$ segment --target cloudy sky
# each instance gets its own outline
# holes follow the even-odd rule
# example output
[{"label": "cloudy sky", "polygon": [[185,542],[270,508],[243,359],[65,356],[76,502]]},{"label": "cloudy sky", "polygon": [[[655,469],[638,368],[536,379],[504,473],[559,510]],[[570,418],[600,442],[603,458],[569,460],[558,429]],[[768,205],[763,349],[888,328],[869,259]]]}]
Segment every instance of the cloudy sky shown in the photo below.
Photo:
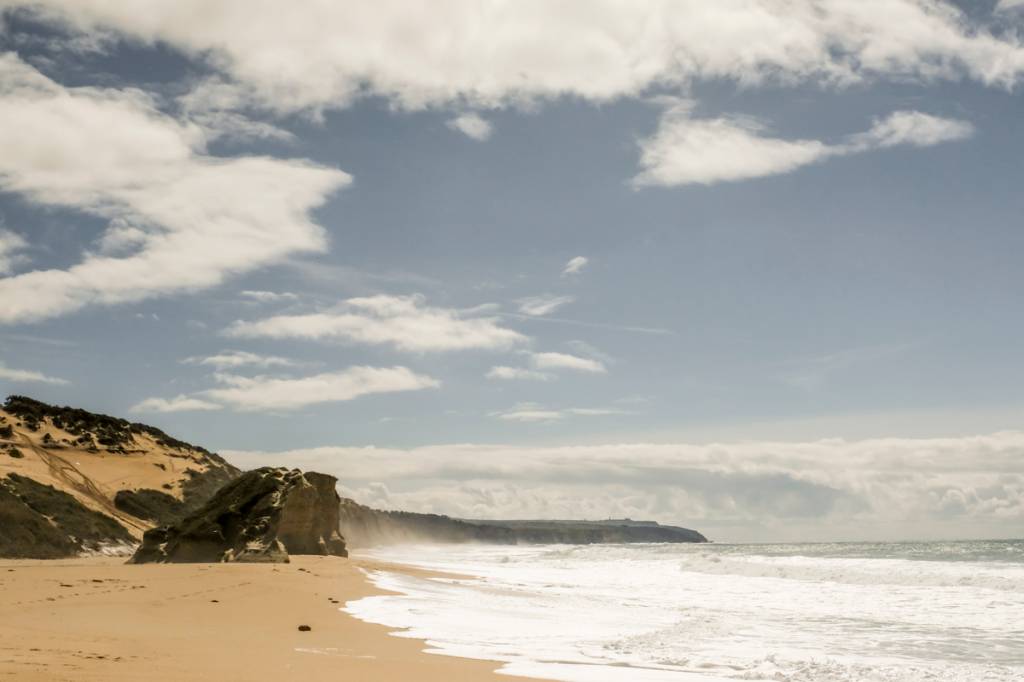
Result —
[{"label": "cloudy sky", "polygon": [[336,472],[346,493],[373,505],[478,517],[642,517],[697,527],[718,540],[1019,536],[1024,533],[1023,267],[1024,3],[1017,0],[717,0],[574,2],[287,3],[246,0],[0,2],[0,389],[141,420],[223,452],[241,465],[284,464]]}]

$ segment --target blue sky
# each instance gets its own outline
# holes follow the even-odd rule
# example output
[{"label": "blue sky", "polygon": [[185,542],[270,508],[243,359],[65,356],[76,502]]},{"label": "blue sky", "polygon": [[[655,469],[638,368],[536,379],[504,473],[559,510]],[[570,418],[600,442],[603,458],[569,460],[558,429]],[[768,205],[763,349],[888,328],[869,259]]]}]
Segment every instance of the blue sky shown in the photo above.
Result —
[{"label": "blue sky", "polygon": [[[243,464],[284,463],[333,470],[351,495],[371,503],[463,515],[646,516],[713,529],[728,539],[774,538],[795,527],[804,537],[1018,535],[1024,526],[1024,479],[1019,436],[1024,378],[1020,352],[1022,98],[1024,12],[1016,2],[952,4],[927,0],[784,2],[725,2],[526,5],[455,3],[422,14],[385,3],[326,8],[295,3],[286,31],[272,7],[224,1],[215,17],[185,3],[139,10],[97,2],[0,3],[0,386],[4,391],[131,417],[226,452]],[[897,525],[883,521],[893,498],[909,498]],[[385,460],[359,471],[370,446]]]}]

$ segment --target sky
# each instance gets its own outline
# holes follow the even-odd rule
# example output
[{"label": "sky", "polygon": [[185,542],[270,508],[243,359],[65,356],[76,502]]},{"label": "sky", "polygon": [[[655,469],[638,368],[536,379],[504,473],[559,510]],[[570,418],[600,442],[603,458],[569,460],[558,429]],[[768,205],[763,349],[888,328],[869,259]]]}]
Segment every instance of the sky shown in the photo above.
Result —
[{"label": "sky", "polygon": [[642,518],[694,527],[721,541],[1019,537],[1024,534],[1024,365],[1022,356],[1024,79],[1024,2],[912,0],[735,0],[370,3],[203,1],[0,0],[0,391],[131,418],[216,450],[241,466],[293,465],[336,474],[342,493],[374,506],[479,518]]}]

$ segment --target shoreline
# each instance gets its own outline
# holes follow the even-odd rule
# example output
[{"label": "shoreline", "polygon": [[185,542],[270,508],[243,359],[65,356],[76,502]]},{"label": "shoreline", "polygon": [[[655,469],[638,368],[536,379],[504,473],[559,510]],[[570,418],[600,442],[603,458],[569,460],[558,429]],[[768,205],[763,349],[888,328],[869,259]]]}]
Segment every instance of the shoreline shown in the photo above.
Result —
[{"label": "shoreline", "polygon": [[[370,560],[294,555],[289,564],[125,564],[123,557],[97,557],[56,560],[0,560],[0,680],[240,680],[298,680],[314,682],[343,679],[489,682],[512,679],[496,672],[502,663],[426,653],[424,640],[391,636],[392,628],[363,622],[341,610],[348,601],[388,592],[373,585],[363,569],[423,574],[428,571]],[[310,625],[308,633],[297,630],[300,625]]]}]

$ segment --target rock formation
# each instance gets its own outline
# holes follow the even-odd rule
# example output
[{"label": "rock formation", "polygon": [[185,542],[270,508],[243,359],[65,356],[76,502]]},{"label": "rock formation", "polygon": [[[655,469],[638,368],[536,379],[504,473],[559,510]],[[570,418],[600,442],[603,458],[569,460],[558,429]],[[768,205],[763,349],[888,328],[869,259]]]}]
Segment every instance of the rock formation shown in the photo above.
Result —
[{"label": "rock formation", "polygon": [[278,468],[262,468],[245,473],[222,488],[200,509],[174,526],[157,528],[146,532],[142,544],[132,559],[134,563],[163,562],[288,562],[288,553],[347,556],[344,540],[338,532],[340,499],[335,489],[336,478],[323,474]]}]

